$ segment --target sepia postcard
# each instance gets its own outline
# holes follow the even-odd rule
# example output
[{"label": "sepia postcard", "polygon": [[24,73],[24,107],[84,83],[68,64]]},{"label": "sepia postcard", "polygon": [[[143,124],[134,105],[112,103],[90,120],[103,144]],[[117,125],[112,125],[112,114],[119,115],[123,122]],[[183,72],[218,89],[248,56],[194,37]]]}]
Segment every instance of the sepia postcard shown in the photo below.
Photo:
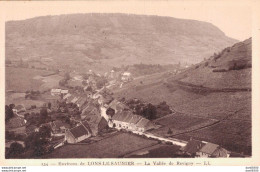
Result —
[{"label": "sepia postcard", "polygon": [[0,2],[0,36],[1,82],[0,165],[5,166],[173,166],[260,166],[260,160],[260,103],[259,75],[260,53],[260,13],[258,9],[260,2],[256,0],[220,1],[193,0],[181,1],[114,1],[32,1]]}]

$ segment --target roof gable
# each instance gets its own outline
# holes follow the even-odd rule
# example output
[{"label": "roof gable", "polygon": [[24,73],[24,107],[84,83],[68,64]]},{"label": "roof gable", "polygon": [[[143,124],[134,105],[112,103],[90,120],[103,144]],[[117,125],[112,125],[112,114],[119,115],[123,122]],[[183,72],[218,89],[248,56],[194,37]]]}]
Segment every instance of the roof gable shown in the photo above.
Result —
[{"label": "roof gable", "polygon": [[189,153],[194,154],[200,150],[200,149],[206,144],[200,141],[194,140],[190,140],[192,141],[189,141],[185,147],[183,149],[184,151]]},{"label": "roof gable", "polygon": [[222,148],[219,148],[213,152],[212,156],[215,157],[228,157],[228,151],[226,149]]},{"label": "roof gable", "polygon": [[203,146],[200,150],[200,152],[206,153],[212,155],[215,150],[218,149],[219,145],[211,143],[207,142],[209,143],[205,143],[207,144]]},{"label": "roof gable", "polygon": [[80,126],[77,126],[71,129],[70,131],[72,135],[76,138],[78,138],[84,135],[90,134],[89,133],[86,128],[82,125],[78,125]]}]

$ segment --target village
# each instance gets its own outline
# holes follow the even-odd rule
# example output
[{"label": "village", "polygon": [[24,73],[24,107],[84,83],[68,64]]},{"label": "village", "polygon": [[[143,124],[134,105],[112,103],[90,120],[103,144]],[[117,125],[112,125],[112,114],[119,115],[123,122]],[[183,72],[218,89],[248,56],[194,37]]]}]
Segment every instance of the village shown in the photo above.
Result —
[{"label": "village", "polygon": [[[136,145],[136,148],[122,148],[125,150],[115,155],[107,151],[103,156],[102,151],[95,157],[152,157],[148,152],[157,151],[166,152],[170,153],[169,157],[230,157],[231,152],[217,144],[191,138],[187,141],[172,137],[172,129],[167,127],[167,134],[161,134],[156,132],[159,128],[165,127],[155,121],[164,117],[155,117],[154,112],[163,106],[166,110],[165,116],[177,113],[164,102],[157,106],[143,102],[137,99],[133,99],[130,101],[114,98],[112,89],[122,88],[124,84],[131,82],[135,79],[129,71],[117,72],[113,70],[102,75],[93,73],[90,69],[87,74],[81,75],[76,72],[66,73],[63,78],[59,83],[60,87],[54,88],[44,92],[45,96],[48,95],[48,98],[44,105],[40,107],[33,105],[28,109],[22,104],[15,104],[6,105],[6,113],[13,115],[5,121],[9,127],[6,131],[6,155],[10,158],[28,158],[32,157],[57,158],[71,149],[80,152],[83,146],[86,150],[91,145],[85,155],[84,153],[74,157],[93,157],[87,154],[92,149],[91,146],[98,143],[102,144],[103,140],[116,138],[109,146],[122,146],[119,144],[128,144],[128,139],[139,139],[141,145]],[[26,99],[32,99],[38,96],[42,93],[35,91],[30,91],[26,92]],[[117,138],[121,141],[116,142]]]}]

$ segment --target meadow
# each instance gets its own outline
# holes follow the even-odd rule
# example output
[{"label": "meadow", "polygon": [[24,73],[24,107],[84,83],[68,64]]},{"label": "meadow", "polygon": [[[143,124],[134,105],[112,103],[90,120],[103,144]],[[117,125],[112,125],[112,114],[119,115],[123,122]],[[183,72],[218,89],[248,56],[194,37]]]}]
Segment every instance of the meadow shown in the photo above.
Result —
[{"label": "meadow", "polygon": [[113,136],[107,138],[94,143],[88,144],[82,144],[66,145],[53,151],[52,153],[48,154],[47,154],[42,158],[115,158],[124,156],[124,155],[137,150],[140,149],[158,144],[158,142],[153,140],[146,139],[129,133],[120,133],[120,134]]},{"label": "meadow", "polygon": [[39,76],[54,73],[51,71],[40,70],[34,69],[25,68],[13,67],[6,67],[6,81],[5,86],[6,84],[6,90],[12,90],[16,92],[25,92],[28,90],[38,90],[39,88],[44,82],[40,80],[34,79],[35,76]]}]

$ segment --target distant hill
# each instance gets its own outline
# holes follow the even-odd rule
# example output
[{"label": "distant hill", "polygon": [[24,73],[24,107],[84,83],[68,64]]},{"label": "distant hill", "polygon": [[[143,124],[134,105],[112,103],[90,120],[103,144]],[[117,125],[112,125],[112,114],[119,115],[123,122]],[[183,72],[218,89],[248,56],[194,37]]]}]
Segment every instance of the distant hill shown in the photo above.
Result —
[{"label": "distant hill", "polygon": [[197,63],[214,53],[228,46],[232,45],[237,41],[226,36],[222,31],[212,24],[205,22],[167,17],[138,15],[116,14],[74,14],[70,15],[50,16],[34,18],[20,21],[12,21],[6,22],[6,59],[38,59],[49,58],[54,60],[48,63],[58,67],[69,69],[85,70],[90,69],[100,71],[104,71],[114,66],[128,65],[141,63],[150,64],[158,64]]},{"label": "distant hill", "polygon": [[[155,104],[165,101],[178,113],[183,114],[180,116],[188,115],[192,117],[198,117],[204,120],[218,120],[215,124],[206,125],[199,129],[194,126],[193,131],[178,135],[177,137],[183,139],[188,139],[192,138],[212,142],[221,145],[231,151],[242,153],[251,156],[251,76],[252,72],[251,68],[252,64],[252,41],[251,38],[241,42],[237,43],[231,46],[203,61],[184,70],[180,73],[176,75],[169,73],[157,74],[135,80],[131,83],[124,85],[122,89],[114,90],[114,96],[121,98],[124,97],[127,99],[137,98]],[[173,115],[176,121],[183,120],[176,115]],[[172,128],[174,131],[180,128]],[[196,125],[196,120],[193,124]]]}]

